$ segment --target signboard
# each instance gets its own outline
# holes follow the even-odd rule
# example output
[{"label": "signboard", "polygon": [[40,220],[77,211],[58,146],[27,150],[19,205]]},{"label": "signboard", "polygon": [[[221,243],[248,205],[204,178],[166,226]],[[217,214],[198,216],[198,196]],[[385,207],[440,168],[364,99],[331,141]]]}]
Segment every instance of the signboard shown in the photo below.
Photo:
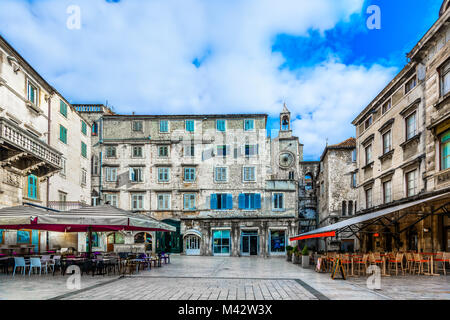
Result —
[{"label": "signboard", "polygon": [[336,258],[336,260],[333,266],[331,276],[332,279],[335,280],[336,273],[339,271],[341,274],[343,280],[346,280],[346,277],[344,268],[340,259],[341,258]]}]

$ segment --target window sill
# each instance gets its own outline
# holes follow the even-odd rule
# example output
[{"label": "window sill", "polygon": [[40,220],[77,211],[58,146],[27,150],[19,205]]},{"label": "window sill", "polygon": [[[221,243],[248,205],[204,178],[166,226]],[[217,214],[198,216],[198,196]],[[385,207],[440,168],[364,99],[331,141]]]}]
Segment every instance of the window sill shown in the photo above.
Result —
[{"label": "window sill", "polygon": [[384,161],[388,159],[392,159],[393,155],[395,149],[392,149],[388,152],[387,152],[379,157],[378,159],[383,162]]},{"label": "window sill", "polygon": [[417,134],[404,142],[401,145],[400,143],[400,148],[401,146],[403,150],[409,145],[413,143],[415,140],[418,144],[420,140],[421,133],[419,133]]},{"label": "window sill", "polygon": [[30,101],[27,101],[26,104],[27,107],[33,111],[40,115],[44,113],[43,112],[40,108]]},{"label": "window sill", "polygon": [[448,101],[450,97],[450,92],[449,92],[444,95],[445,96],[440,96],[440,97],[437,102],[433,105],[434,108],[438,110],[442,108]]},{"label": "window sill", "polygon": [[374,161],[371,161],[371,162],[367,164],[363,167],[360,169],[365,170],[373,167],[374,163]]}]

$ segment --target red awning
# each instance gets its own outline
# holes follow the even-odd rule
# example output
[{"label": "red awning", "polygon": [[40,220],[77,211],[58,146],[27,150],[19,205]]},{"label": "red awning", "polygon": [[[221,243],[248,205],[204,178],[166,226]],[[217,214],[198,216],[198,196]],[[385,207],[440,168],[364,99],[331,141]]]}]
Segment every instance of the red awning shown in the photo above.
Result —
[{"label": "red awning", "polygon": [[317,238],[328,237],[334,237],[336,234],[335,230],[330,232],[326,232],[314,234],[307,235],[303,236],[299,236],[292,238],[290,238],[290,241],[294,241],[301,240]]}]

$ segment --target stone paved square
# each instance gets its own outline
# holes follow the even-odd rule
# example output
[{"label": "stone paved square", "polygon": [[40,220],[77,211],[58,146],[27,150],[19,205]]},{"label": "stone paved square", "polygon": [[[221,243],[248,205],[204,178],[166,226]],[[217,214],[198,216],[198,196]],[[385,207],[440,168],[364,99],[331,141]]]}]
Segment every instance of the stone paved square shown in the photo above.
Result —
[{"label": "stone paved square", "polygon": [[443,299],[450,300],[450,276],[403,276],[381,277],[382,290],[369,290],[366,285],[366,277],[350,277],[347,281],[331,279],[328,273],[317,273],[310,269],[304,269],[281,258],[268,258],[200,257],[173,255],[170,264],[163,264],[161,268],[153,268],[135,275],[123,277],[116,276],[81,276],[81,290],[69,290],[66,286],[68,276],[20,276],[0,275],[0,300],[13,299],[49,299],[86,300],[290,300],[346,299],[352,300],[419,299]]}]

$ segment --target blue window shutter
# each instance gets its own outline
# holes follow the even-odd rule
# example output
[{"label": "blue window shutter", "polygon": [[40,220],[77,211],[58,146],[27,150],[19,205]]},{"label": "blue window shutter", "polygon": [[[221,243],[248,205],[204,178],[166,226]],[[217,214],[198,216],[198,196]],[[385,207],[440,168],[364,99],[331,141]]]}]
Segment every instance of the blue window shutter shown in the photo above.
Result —
[{"label": "blue window shutter", "polygon": [[254,209],[261,209],[261,194],[254,194]]},{"label": "blue window shutter", "polygon": [[227,194],[226,201],[226,208],[229,209],[233,209],[233,199],[232,194]]},{"label": "blue window shutter", "polygon": [[239,205],[239,209],[245,209],[245,194],[239,194],[239,200],[238,198]]},{"label": "blue window shutter", "polygon": [[210,205],[211,209],[217,209],[217,194],[211,194]]}]

